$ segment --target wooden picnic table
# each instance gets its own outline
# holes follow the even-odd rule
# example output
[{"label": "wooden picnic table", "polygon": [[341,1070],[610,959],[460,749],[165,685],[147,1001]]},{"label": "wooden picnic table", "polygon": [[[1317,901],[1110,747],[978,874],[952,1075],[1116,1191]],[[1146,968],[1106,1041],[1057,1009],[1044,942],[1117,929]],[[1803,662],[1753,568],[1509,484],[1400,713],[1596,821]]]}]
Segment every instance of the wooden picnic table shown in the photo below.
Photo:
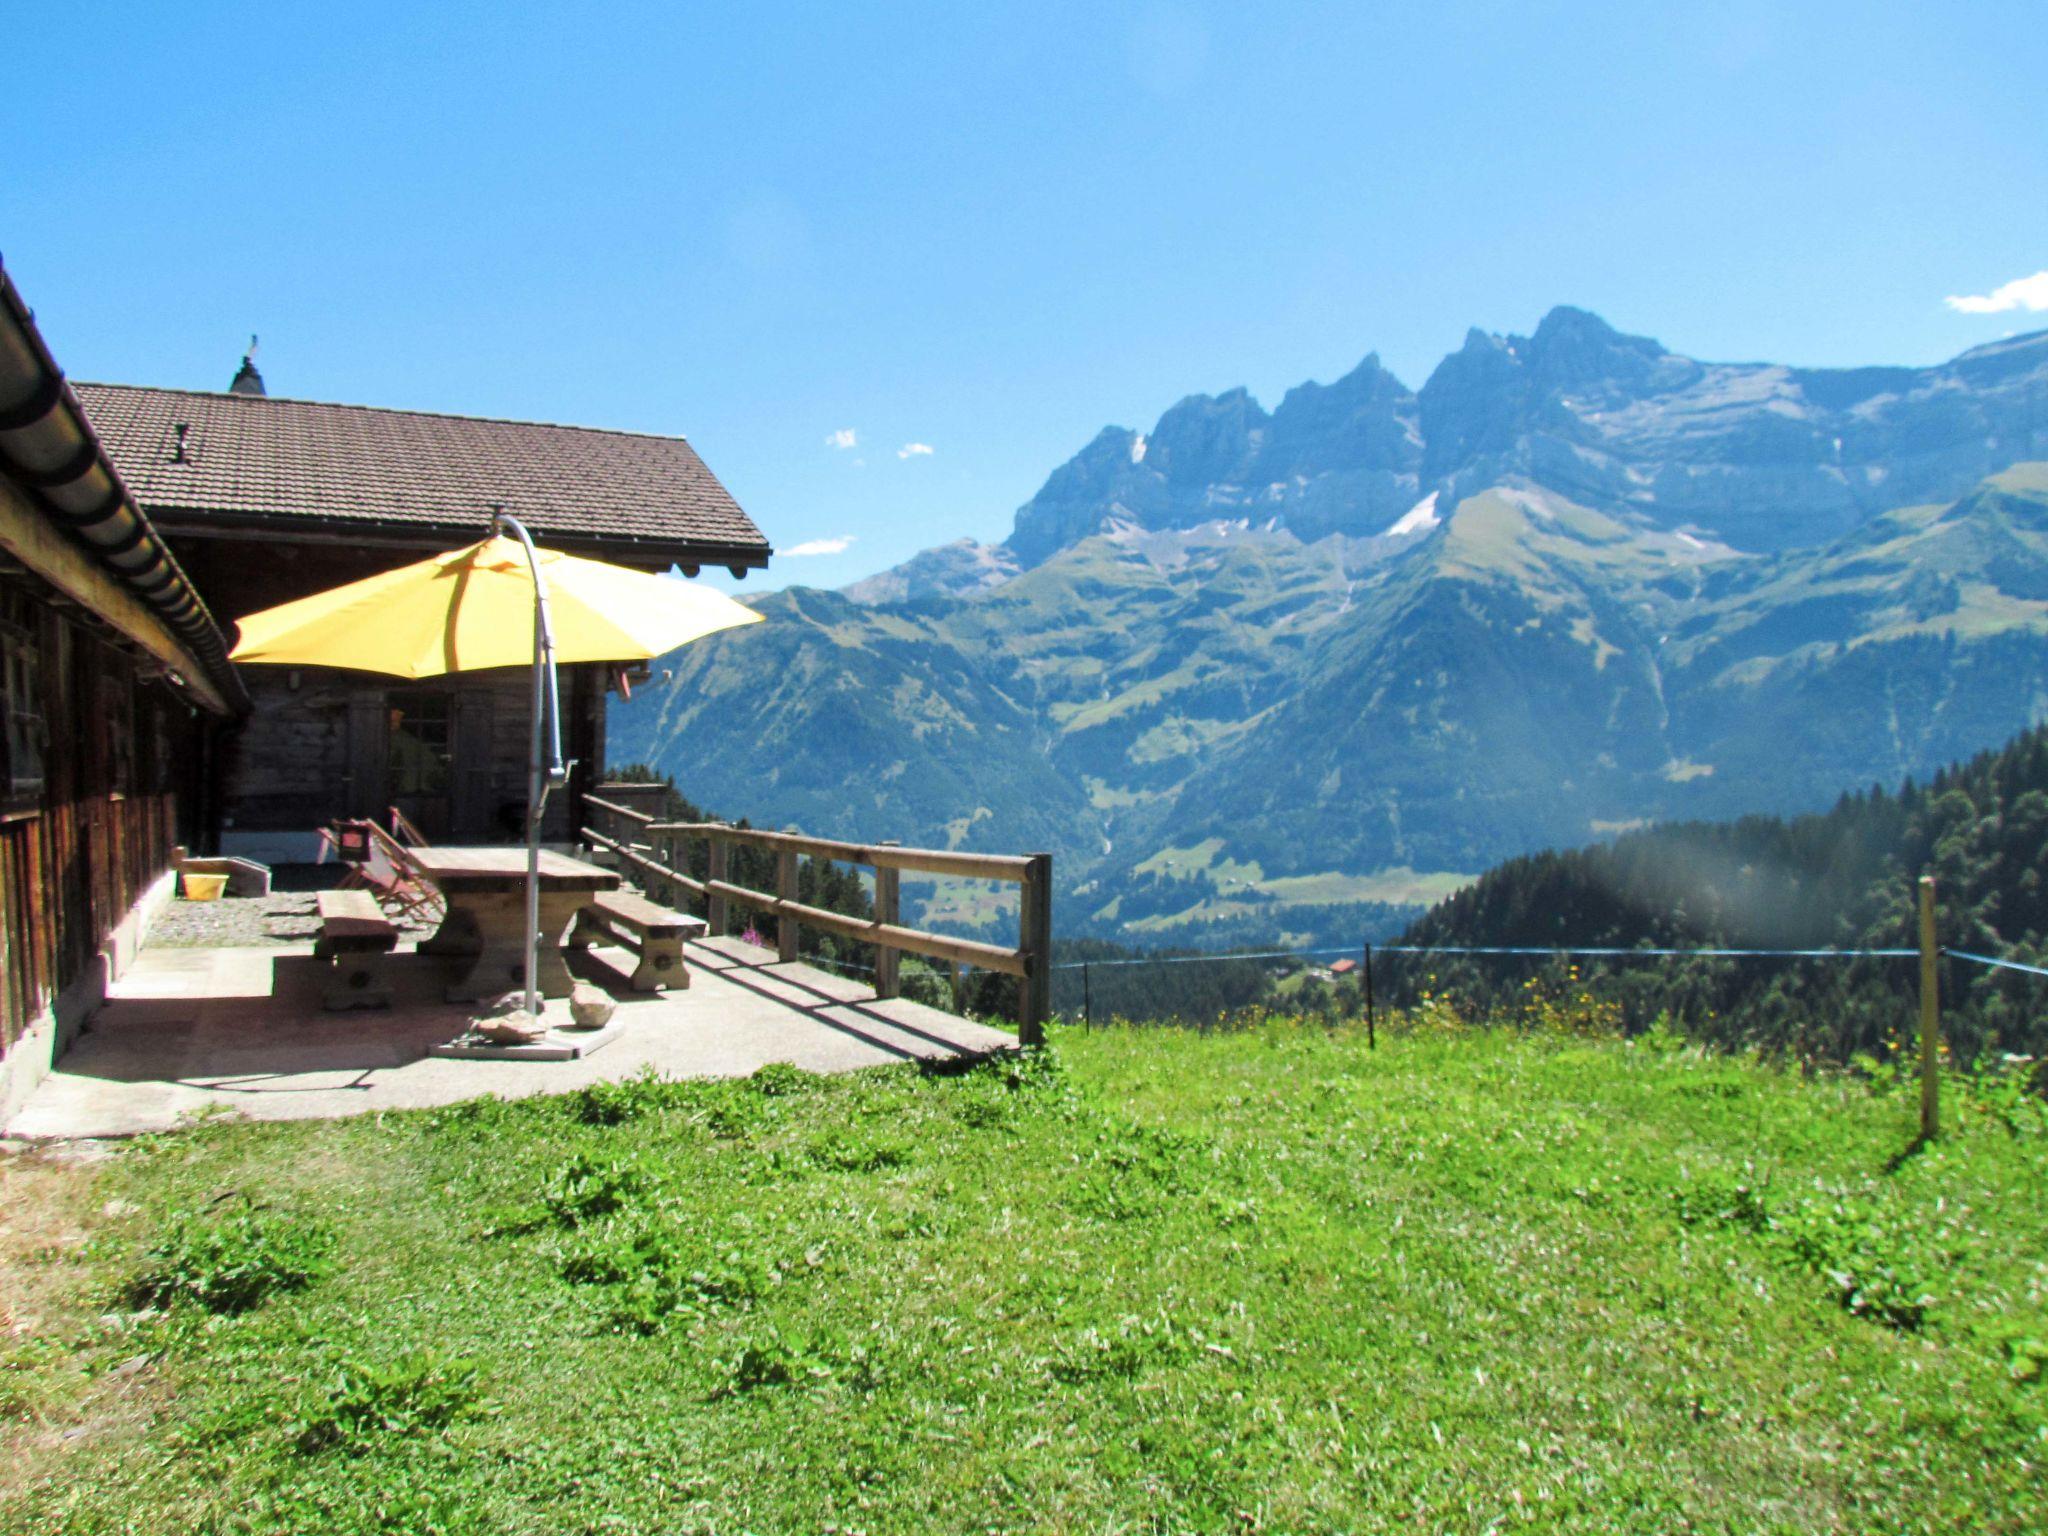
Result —
[{"label": "wooden picnic table", "polygon": [[[407,857],[446,899],[447,915],[437,931],[418,946],[419,952],[460,958],[466,962],[463,972],[446,990],[449,1001],[474,1001],[494,997],[524,986],[523,928],[527,857],[525,847],[425,847],[407,849]],[[539,990],[544,997],[567,996],[574,982],[564,962],[562,939],[585,901],[594,892],[615,890],[622,883],[619,873],[544,849],[539,855]]]}]

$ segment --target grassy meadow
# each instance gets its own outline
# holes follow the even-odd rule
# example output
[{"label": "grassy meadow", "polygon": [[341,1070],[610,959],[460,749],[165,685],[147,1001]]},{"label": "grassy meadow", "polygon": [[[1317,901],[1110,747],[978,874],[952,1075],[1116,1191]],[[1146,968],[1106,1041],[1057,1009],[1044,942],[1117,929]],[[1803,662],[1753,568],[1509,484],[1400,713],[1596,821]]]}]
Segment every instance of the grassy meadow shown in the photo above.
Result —
[{"label": "grassy meadow", "polygon": [[825,1080],[774,1067],[741,1082],[618,1085],[573,1096],[312,1124],[209,1123],[82,1162],[39,1153],[0,1157],[0,1529],[10,1532],[1553,1531],[2039,1531],[2048,1525],[2048,1117],[2012,1076],[1950,1087],[1951,1135],[1916,1150],[1910,1085],[1848,1076],[1805,1078],[1668,1039],[1469,1029],[1436,1017],[1364,1038],[1281,1019],[1224,1031],[1060,1030],[1050,1051],[949,1076],[898,1068]]}]

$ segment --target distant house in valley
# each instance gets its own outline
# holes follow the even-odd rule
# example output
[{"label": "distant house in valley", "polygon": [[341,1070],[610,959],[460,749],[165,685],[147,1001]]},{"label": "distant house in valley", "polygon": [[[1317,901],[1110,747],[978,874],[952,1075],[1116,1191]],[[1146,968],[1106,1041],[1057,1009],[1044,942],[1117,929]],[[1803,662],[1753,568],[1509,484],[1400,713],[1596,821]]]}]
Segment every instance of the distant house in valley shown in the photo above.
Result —
[{"label": "distant house in valley", "polygon": [[230,640],[113,465],[8,274],[0,269],[0,1123],[25,1099],[138,946],[153,910],[171,893],[174,846],[202,836],[209,800],[209,774],[223,738],[251,702],[227,656]]},{"label": "distant house in valley", "polygon": [[[225,621],[484,538],[494,507],[516,514],[545,545],[645,570],[728,568],[737,575],[768,564],[770,544],[683,438],[273,398],[247,358],[228,391],[215,392],[79,383],[77,395],[113,462],[212,610]],[[243,668],[253,709],[226,741],[208,844],[274,864],[314,858],[318,828],[340,816],[383,818],[396,806],[434,840],[475,843],[512,840],[523,812],[529,711],[525,671],[463,675],[414,683],[347,670]],[[550,803],[548,837],[565,839],[576,822],[580,792],[603,772],[609,668],[584,666],[563,669],[565,748],[579,763],[568,794]]]},{"label": "distant house in valley", "polygon": [[1359,968],[1359,962],[1349,958],[1343,958],[1334,962],[1329,968],[1330,975],[1334,978],[1343,978],[1356,972]]}]

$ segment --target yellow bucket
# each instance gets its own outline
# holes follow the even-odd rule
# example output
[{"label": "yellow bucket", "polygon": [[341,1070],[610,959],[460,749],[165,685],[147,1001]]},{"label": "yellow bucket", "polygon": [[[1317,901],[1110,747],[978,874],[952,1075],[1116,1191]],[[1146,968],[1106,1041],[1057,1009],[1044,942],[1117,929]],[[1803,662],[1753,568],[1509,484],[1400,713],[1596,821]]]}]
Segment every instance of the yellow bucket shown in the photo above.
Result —
[{"label": "yellow bucket", "polygon": [[223,874],[186,873],[181,877],[184,899],[192,901],[212,901],[221,898],[230,878]]}]

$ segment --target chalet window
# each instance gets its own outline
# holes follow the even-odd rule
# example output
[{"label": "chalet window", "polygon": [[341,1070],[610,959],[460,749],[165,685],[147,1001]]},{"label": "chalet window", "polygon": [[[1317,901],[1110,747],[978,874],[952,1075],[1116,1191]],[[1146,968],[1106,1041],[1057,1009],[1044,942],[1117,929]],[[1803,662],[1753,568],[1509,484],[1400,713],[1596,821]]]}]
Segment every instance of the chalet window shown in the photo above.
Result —
[{"label": "chalet window", "polygon": [[33,635],[17,605],[0,610],[0,813],[32,809],[40,803],[44,784],[44,753],[46,726],[41,711],[41,671]]},{"label": "chalet window", "polygon": [[453,725],[450,695],[442,690],[392,690],[387,697],[388,754],[389,782],[393,796],[444,796],[450,791]]}]

